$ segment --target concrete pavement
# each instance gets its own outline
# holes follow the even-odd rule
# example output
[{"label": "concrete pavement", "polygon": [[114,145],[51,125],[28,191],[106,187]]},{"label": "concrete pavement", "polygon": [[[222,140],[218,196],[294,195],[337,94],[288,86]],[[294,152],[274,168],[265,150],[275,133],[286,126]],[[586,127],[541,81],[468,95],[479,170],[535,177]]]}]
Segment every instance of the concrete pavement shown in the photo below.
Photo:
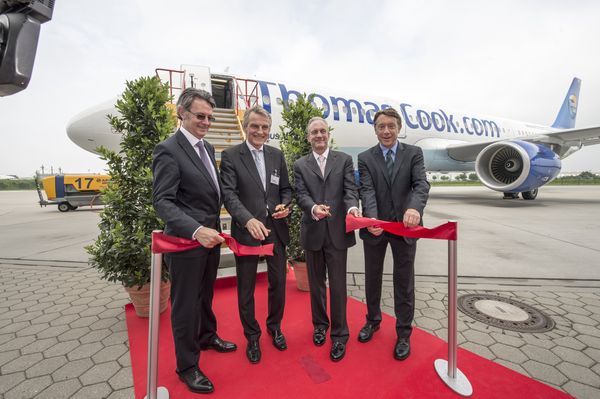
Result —
[{"label": "concrete pavement", "polygon": [[[554,187],[540,193],[541,202],[503,202],[481,188],[434,189],[428,208],[431,214],[425,223],[430,227],[451,218],[459,219],[461,236],[469,245],[459,243],[459,294],[486,293],[519,300],[548,314],[557,325],[552,330],[541,333],[522,333],[490,326],[458,312],[459,346],[580,398],[600,398],[600,251],[600,225],[598,221],[600,188]],[[121,286],[104,281],[87,263],[87,255],[82,248],[96,236],[97,211],[83,209],[63,214],[52,208],[35,208],[35,192],[0,192],[0,398],[133,398],[132,378],[123,306],[129,301]],[[445,244],[421,241],[418,252],[415,325],[442,338],[446,337],[447,316],[446,311]],[[349,268],[349,294],[364,302],[364,267],[359,245],[351,252]],[[388,260],[384,277],[383,310],[393,315],[392,282]],[[532,236],[551,241],[540,248]],[[558,224],[564,233],[554,230]],[[353,340],[359,331],[351,331]]]}]

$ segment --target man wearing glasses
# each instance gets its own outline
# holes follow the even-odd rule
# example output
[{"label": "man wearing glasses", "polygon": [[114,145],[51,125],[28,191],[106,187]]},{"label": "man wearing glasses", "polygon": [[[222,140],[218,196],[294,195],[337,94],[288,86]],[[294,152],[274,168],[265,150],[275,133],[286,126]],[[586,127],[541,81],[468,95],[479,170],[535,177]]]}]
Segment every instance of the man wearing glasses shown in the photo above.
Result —
[{"label": "man wearing glasses", "polygon": [[[289,242],[289,232],[286,218],[289,214],[289,205],[292,198],[292,191],[288,178],[288,171],[283,154],[279,149],[266,145],[271,127],[271,116],[261,106],[255,106],[246,110],[242,123],[246,136],[246,141],[223,151],[221,158],[221,173],[225,206],[232,217],[231,234],[239,243],[251,246],[274,243],[274,255],[266,257],[268,284],[268,314],[266,320],[266,328],[276,349],[282,351],[287,349],[287,344],[281,329],[281,323],[284,313],[286,274],[286,256],[285,247]],[[261,360],[260,340],[261,328],[255,317],[255,306],[254,295],[258,260],[258,256],[235,256],[236,266],[239,313],[245,336],[248,341],[246,356],[253,365]]]},{"label": "man wearing glasses", "polygon": [[221,339],[217,334],[217,323],[212,307],[213,292],[220,258],[220,245],[224,240],[219,236],[220,226],[219,215],[222,202],[221,186],[215,161],[214,148],[204,138],[214,118],[212,114],[216,104],[210,93],[194,88],[186,88],[177,100],[177,115],[181,122],[179,131],[155,147],[153,158],[153,204],[158,214],[165,222],[165,234],[196,240],[203,246],[191,250],[165,255],[171,278],[171,320],[176,354],[177,374],[193,393],[211,393],[214,389],[213,383],[199,370],[200,349],[213,349],[219,352],[228,352],[236,350],[236,345]]},{"label": "man wearing glasses", "polygon": [[[386,221],[403,222],[406,227],[422,226],[422,214],[427,201],[430,186],[427,181],[422,150],[418,147],[398,142],[398,135],[402,125],[401,117],[395,109],[387,108],[377,112],[374,117],[375,133],[380,143],[358,155],[358,165],[360,177],[360,186],[359,190],[364,216]],[[405,360],[410,354],[410,338],[414,313],[414,261],[416,250],[416,239],[400,237],[384,232],[380,227],[370,227],[359,232],[363,242],[365,263],[365,278],[367,309],[366,323],[359,332],[358,341],[364,343],[370,341],[374,333],[380,328],[381,316],[380,307],[383,265],[388,242],[392,250],[393,260],[393,281],[397,339],[393,354],[396,360]]]}]

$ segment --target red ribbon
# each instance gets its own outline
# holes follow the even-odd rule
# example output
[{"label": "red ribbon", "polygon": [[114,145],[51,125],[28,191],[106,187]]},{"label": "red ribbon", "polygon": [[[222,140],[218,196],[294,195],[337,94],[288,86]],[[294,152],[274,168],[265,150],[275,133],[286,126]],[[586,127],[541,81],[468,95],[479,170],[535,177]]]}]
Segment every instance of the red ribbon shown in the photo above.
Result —
[{"label": "red ribbon", "polygon": [[[152,232],[152,252],[155,253],[178,252],[184,251],[200,247],[201,245],[198,241],[172,236],[166,235],[160,232]],[[269,244],[258,246],[248,246],[240,244],[232,237],[230,235],[223,233],[218,234],[225,239],[225,243],[236,256],[247,256],[251,255],[264,256],[273,256],[273,250],[274,244]]]},{"label": "red ribbon", "polygon": [[449,222],[430,229],[420,226],[409,228],[405,227],[403,223],[399,222],[390,222],[374,219],[362,217],[355,217],[351,215],[346,215],[346,232],[368,227],[380,227],[385,231],[395,235],[413,238],[424,238],[450,240],[457,240],[457,222]]}]

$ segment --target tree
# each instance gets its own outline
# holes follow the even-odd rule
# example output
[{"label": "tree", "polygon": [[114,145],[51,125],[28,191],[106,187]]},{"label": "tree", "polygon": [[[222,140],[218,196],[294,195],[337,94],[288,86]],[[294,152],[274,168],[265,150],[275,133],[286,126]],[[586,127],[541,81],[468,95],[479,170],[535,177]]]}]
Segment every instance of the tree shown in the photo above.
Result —
[{"label": "tree", "polygon": [[596,175],[593,173],[589,171],[584,171],[579,174],[578,177],[584,179],[591,179],[589,180],[596,178]]},{"label": "tree", "polygon": [[471,181],[477,181],[478,179],[478,177],[476,173],[471,173],[468,175],[468,179]]},{"label": "tree", "polygon": [[439,178],[444,181],[448,181],[449,179],[450,178],[446,175],[443,175]]},{"label": "tree", "polygon": [[[306,129],[309,120],[313,117],[323,115],[322,111],[315,106],[304,93],[295,101],[284,104],[284,109],[282,113],[283,124],[280,127],[280,147],[284,155],[288,169],[289,180],[292,187],[295,187],[295,182],[293,170],[293,165],[296,160],[310,152],[311,148],[310,144],[307,140]],[[300,226],[302,214],[302,210],[296,205],[294,200],[289,223],[290,237],[290,241],[287,247],[288,258],[292,260],[305,261],[305,255],[300,243]]]},{"label": "tree", "polygon": [[[111,127],[118,133],[122,133],[120,153],[100,147],[99,152],[108,165],[108,173],[112,176],[107,188],[103,193],[103,199],[106,206],[101,214],[99,226],[100,232],[94,243],[86,248],[91,257],[91,264],[101,272],[103,278],[113,282],[120,282],[126,287],[142,286],[150,281],[151,241],[151,232],[156,229],[163,229],[163,223],[158,217],[152,205],[152,153],[156,145],[165,139],[173,132],[176,125],[175,117],[166,104],[170,99],[167,86],[162,84],[157,77],[143,77],[126,84],[126,89],[116,104],[120,116],[108,116]],[[163,270],[162,280],[167,279],[166,270]]]},{"label": "tree", "polygon": [[462,181],[466,181],[467,179],[467,175],[464,173],[462,173],[457,176],[456,175],[456,180]]}]

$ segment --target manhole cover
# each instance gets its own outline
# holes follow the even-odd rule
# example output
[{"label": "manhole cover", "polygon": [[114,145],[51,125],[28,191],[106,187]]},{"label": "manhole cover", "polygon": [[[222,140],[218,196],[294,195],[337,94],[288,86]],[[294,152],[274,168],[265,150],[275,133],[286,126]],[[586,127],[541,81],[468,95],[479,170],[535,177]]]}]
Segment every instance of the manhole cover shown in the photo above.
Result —
[{"label": "manhole cover", "polygon": [[496,295],[484,294],[467,294],[459,297],[457,301],[458,307],[463,313],[481,322],[498,328],[521,332],[538,333],[552,330],[556,323],[547,315],[531,306],[518,301]]}]

